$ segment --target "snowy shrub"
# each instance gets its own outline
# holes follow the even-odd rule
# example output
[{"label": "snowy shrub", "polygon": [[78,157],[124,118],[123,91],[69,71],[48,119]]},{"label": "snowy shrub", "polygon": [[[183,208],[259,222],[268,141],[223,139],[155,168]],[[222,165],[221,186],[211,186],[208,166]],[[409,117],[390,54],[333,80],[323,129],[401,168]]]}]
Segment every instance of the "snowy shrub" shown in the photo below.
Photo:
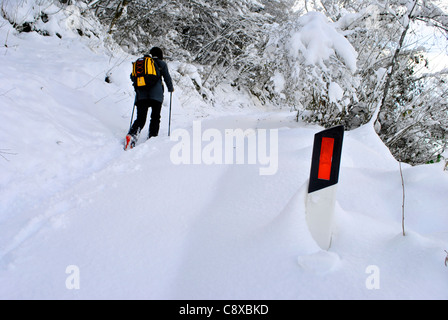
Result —
[{"label": "snowy shrub", "polygon": [[349,111],[348,107],[356,100],[356,89],[359,84],[359,79],[355,74],[357,70],[357,53],[349,42],[322,13],[310,12],[284,25],[278,27],[277,32],[271,32],[271,38],[265,50],[267,63],[266,68],[273,71],[270,80],[270,89],[278,101],[294,107],[298,110],[300,118],[306,121],[315,122],[325,126],[344,123]]},{"label": "snowy shrub", "polygon": [[102,28],[88,9],[86,5],[80,2],[73,5],[71,1],[37,0],[22,0],[18,1],[4,0],[1,5],[1,11],[2,17],[8,21],[19,33],[24,32],[36,32],[44,36],[73,37],[73,35],[77,35],[89,37],[96,37]]}]

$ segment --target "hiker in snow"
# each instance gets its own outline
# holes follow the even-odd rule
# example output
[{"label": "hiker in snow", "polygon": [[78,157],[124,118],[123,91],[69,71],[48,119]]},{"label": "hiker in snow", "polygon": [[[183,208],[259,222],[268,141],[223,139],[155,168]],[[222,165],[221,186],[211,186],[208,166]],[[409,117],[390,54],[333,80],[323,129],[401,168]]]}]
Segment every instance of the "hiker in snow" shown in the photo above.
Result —
[{"label": "hiker in snow", "polygon": [[125,150],[134,147],[138,139],[140,132],[145,125],[147,117],[148,109],[151,108],[151,114],[149,128],[148,138],[159,136],[158,135],[160,124],[162,104],[164,99],[164,87],[162,81],[162,77],[170,93],[174,92],[174,89],[171,77],[169,73],[167,64],[163,59],[163,53],[161,49],[157,47],[153,47],[150,51],[150,56],[146,55],[133,63],[133,70],[131,76],[136,93],[135,104],[137,108],[137,117],[131,127],[125,140]]}]

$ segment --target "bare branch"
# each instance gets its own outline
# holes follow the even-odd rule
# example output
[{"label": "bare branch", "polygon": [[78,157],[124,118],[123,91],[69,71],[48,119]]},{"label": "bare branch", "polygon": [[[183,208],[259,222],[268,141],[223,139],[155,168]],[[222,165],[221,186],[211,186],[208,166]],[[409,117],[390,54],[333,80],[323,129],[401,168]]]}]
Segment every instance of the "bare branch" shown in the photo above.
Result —
[{"label": "bare branch", "polygon": [[11,155],[16,155],[18,154],[9,152],[8,153],[9,149],[0,149],[0,156],[7,161],[9,161],[9,159],[7,159],[4,155],[4,154]]}]

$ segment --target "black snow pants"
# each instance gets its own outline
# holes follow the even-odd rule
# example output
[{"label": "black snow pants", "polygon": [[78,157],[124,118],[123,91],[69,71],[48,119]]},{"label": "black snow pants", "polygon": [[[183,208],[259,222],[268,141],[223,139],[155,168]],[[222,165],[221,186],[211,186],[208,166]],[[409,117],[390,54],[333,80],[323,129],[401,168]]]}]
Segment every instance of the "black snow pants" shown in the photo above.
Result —
[{"label": "black snow pants", "polygon": [[150,120],[148,138],[158,136],[160,125],[162,103],[158,101],[150,99],[140,100],[136,102],[137,110],[137,117],[132,126],[128,134],[137,137],[145,125],[149,108],[151,108],[151,116]]}]

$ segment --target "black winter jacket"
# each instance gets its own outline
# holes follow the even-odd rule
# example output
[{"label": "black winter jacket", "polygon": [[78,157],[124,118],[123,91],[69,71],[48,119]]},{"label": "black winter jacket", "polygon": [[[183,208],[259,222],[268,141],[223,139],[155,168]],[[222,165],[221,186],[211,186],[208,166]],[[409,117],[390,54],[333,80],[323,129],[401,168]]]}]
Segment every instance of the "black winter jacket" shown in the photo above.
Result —
[{"label": "black winter jacket", "polygon": [[173,92],[174,89],[171,77],[169,73],[167,63],[157,58],[154,58],[155,63],[158,68],[160,72],[161,77],[154,86],[147,88],[141,88],[135,87],[136,95],[136,101],[144,100],[148,99],[155,100],[163,104],[164,96],[164,87],[162,83],[162,77],[167,87],[169,92]]}]

